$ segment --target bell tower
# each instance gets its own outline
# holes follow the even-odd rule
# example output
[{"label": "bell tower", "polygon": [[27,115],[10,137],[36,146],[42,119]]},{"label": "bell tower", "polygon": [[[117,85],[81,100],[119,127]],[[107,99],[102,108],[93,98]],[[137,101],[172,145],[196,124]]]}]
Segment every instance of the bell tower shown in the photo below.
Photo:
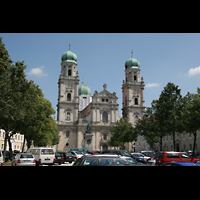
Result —
[{"label": "bell tower", "polygon": [[143,77],[142,77],[140,82],[140,63],[137,59],[133,58],[133,52],[131,58],[126,61],[125,66],[125,80],[123,80],[122,89],[122,94],[123,98],[122,109],[123,118],[127,118],[132,124],[134,127],[138,119],[143,117],[145,107],[144,102],[144,84]]},{"label": "bell tower", "polygon": [[77,68],[77,55],[70,50],[70,44],[69,46],[69,50],[63,53],[62,56],[61,61],[62,59],[61,66],[61,73],[59,77],[58,84],[58,94],[57,115],[57,120],[59,123],[66,124],[72,124],[76,121],[78,121],[78,117],[79,99],[78,94],[79,78]]}]

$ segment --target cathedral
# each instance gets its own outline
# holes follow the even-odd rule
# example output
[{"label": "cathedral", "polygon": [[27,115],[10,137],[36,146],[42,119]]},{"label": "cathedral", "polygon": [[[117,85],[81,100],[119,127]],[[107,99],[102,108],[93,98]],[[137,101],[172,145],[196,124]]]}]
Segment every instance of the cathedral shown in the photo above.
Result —
[{"label": "cathedral", "polygon": [[[79,86],[79,77],[77,69],[77,55],[70,50],[70,47],[69,50],[63,53],[61,59],[61,73],[58,82],[58,93],[57,116],[57,125],[60,136],[60,141],[57,147],[57,151],[68,151],[72,148],[86,148],[91,151],[100,151],[112,148],[108,145],[108,141],[111,137],[111,131],[112,127],[120,118],[118,111],[118,98],[115,92],[111,92],[107,90],[107,83],[104,84],[101,92],[95,91],[92,97],[91,95],[91,91],[89,87],[84,84],[84,79]],[[123,100],[122,107],[122,112],[123,118],[127,118],[134,126],[138,119],[143,116],[145,107],[144,104],[144,83],[143,78],[140,79],[140,63],[132,56],[125,64],[125,80],[122,85],[122,96]],[[138,149],[137,144],[133,143],[126,144],[126,150],[131,151]],[[139,138],[139,145],[144,143],[143,139]]]}]

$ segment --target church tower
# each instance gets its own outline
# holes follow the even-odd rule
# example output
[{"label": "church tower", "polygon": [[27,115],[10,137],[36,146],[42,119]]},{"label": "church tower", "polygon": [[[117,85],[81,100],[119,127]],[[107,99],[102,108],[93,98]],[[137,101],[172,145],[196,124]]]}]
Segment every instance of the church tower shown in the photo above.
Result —
[{"label": "church tower", "polygon": [[72,124],[78,120],[79,99],[78,94],[79,78],[77,68],[77,57],[75,53],[74,53],[70,50],[70,46],[69,44],[69,49],[68,51],[63,53],[61,59],[62,60],[61,65],[61,72],[58,83],[58,94],[57,115],[57,121],[60,123],[70,125],[68,124]]},{"label": "church tower", "polygon": [[122,90],[122,94],[123,98],[122,109],[123,118],[127,118],[135,127],[136,121],[137,123],[138,118],[142,118],[144,111],[145,107],[144,102],[144,84],[143,77],[142,77],[140,82],[140,63],[137,59],[133,58],[132,54],[131,58],[126,61],[125,66],[125,82],[123,79]]}]

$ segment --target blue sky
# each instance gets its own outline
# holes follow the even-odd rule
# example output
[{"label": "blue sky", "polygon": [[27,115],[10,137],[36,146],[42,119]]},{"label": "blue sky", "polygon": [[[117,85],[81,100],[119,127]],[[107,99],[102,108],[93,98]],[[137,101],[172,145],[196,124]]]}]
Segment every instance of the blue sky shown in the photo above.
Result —
[{"label": "blue sky", "polygon": [[112,93],[115,92],[118,97],[119,109],[119,113],[121,117],[122,99],[122,89],[121,91],[122,82],[125,78],[125,63],[131,56],[131,52],[133,49],[133,57],[137,59],[140,63],[141,75],[144,79],[145,85],[145,106],[150,107],[153,99],[158,99],[161,92],[168,82],[172,82],[180,87],[183,96],[188,92],[195,93],[200,85],[200,34],[176,33],[113,33],[50,33],[0,33],[0,34],[12,60],[15,61],[25,61],[27,68],[25,71],[28,80],[32,80],[39,85],[48,100],[50,100],[55,111],[57,110],[56,106],[58,97],[58,86],[57,84],[61,69],[61,57],[63,53],[69,49],[69,41],[71,51],[77,55],[77,69],[79,73],[80,85],[84,75],[84,83],[90,88],[93,96],[95,89],[99,92],[103,90],[103,84],[107,83],[107,90]]}]

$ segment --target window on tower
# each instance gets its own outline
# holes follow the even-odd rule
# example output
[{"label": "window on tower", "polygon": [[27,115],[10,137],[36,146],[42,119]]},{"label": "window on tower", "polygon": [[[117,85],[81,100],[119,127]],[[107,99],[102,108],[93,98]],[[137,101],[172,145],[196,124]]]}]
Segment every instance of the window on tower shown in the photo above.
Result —
[{"label": "window on tower", "polygon": [[108,122],[108,113],[107,112],[103,112],[103,122]]},{"label": "window on tower", "polygon": [[69,133],[71,132],[67,131],[66,132],[66,137],[69,137]]},{"label": "window on tower", "polygon": [[68,76],[71,76],[71,69],[69,69],[68,72]]},{"label": "window on tower", "polygon": [[137,76],[135,74],[134,76],[134,81],[138,80],[137,79]]},{"label": "window on tower", "polygon": [[135,105],[138,105],[138,98],[135,98]]},{"label": "window on tower", "polygon": [[71,101],[71,94],[69,92],[67,95],[67,101]]}]

